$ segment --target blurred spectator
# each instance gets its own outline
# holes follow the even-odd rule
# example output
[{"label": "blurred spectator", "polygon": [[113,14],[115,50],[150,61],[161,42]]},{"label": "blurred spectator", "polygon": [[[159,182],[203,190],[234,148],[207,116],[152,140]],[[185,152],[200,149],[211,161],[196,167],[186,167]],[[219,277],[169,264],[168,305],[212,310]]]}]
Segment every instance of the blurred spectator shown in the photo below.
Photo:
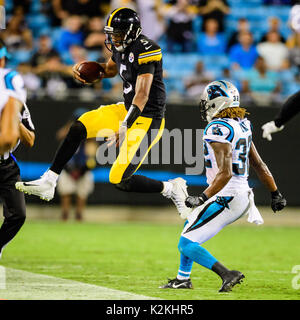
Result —
[{"label": "blurred spectator", "polygon": [[59,56],[58,52],[57,51],[53,49],[50,37],[46,35],[41,35],[38,40],[38,46],[37,50],[32,57],[30,61],[31,66],[34,67],[44,64],[48,61],[48,59],[54,56]]},{"label": "blurred spectator", "polygon": [[32,1],[30,0],[13,0],[13,12],[15,15],[15,12],[20,10],[21,8],[21,12],[24,14],[27,14],[29,11],[31,4]]},{"label": "blurred spectator", "polygon": [[250,32],[250,26],[249,21],[245,18],[240,18],[238,21],[237,28],[230,36],[227,46],[227,50],[228,52],[231,47],[239,42],[238,38],[240,33],[246,31],[246,32]]},{"label": "blurred spectator", "polygon": [[37,90],[41,88],[41,79],[36,75],[32,72],[32,69],[29,63],[20,63],[18,66],[18,72],[21,74],[24,81],[25,88],[28,90],[28,94],[31,95],[31,93],[33,93],[32,95],[34,95],[40,91]]},{"label": "blurred spectator", "polygon": [[63,20],[70,16],[74,15],[90,17],[103,15],[102,6],[110,1],[100,0],[102,1],[96,0],[53,0],[52,2],[54,14],[58,19]]},{"label": "blurred spectator", "polygon": [[280,35],[275,31],[270,31],[267,35],[267,40],[257,45],[257,50],[260,56],[262,56],[265,60],[268,68],[277,71],[289,68],[288,56],[289,54],[287,46],[280,41]]},{"label": "blurred spectator", "polygon": [[[67,66],[63,65],[59,56],[51,56],[44,62],[46,63],[41,64],[36,67],[32,68],[32,72],[40,77],[42,81],[42,87],[46,89],[48,95],[54,98],[64,98],[67,94],[66,90],[67,86],[66,82],[63,76]],[[71,77],[69,73],[67,77]]]},{"label": "blurred spectator", "polygon": [[219,31],[221,32],[225,31],[224,24],[224,19],[227,14],[229,14],[230,10],[227,0],[199,0],[199,13],[202,17],[203,18],[202,31],[204,31],[204,25],[206,20],[211,18],[216,20],[219,24]]},{"label": "blurred spectator", "polygon": [[102,51],[104,47],[105,35],[103,32],[104,25],[101,17],[93,17],[88,21],[87,25],[87,29],[85,34],[84,45],[88,50],[98,50]]},{"label": "blurred spectator", "polygon": [[137,11],[137,7],[136,2],[135,0],[110,0],[110,8],[109,12],[117,8],[123,7],[127,7],[136,11]]},{"label": "blurred spectator", "polygon": [[[31,74],[37,75],[41,81],[41,87],[49,89],[48,93],[51,96],[59,96],[68,94],[64,91],[67,87],[71,88],[80,86],[73,80],[72,72],[71,68],[66,65],[62,62],[60,57],[57,51],[52,48],[51,39],[47,35],[43,35],[39,38],[37,51],[35,53],[32,57],[28,64],[30,67],[30,73],[29,70],[26,74],[28,79],[32,79]],[[24,72],[24,65],[22,69]]]},{"label": "blurred spectator", "polygon": [[253,43],[253,37],[251,32],[247,31],[244,31],[239,34],[238,40],[239,38],[239,43],[231,47],[230,51],[229,52],[229,58],[231,65],[232,68],[236,70],[241,68],[244,69],[250,69],[254,64],[258,56],[258,54],[255,46]]},{"label": "blurred spectator", "polygon": [[88,60],[87,50],[83,47],[78,45],[73,45],[70,47],[69,54],[69,60],[67,64],[72,65]]},{"label": "blurred spectator", "polygon": [[[58,192],[61,198],[62,220],[68,220],[70,211],[72,199],[72,195],[76,195],[75,219],[80,222],[83,218],[83,213],[88,196],[93,192],[94,184],[93,176],[91,172],[96,166],[96,162],[95,157],[97,149],[97,143],[93,140],[89,139],[82,143],[75,154],[67,164],[61,174],[58,181]],[[89,110],[80,109],[76,109],[73,114],[71,119],[57,132],[57,139],[60,140],[64,139],[70,128],[74,120],[75,120],[82,114]]]},{"label": "blurred spectator", "polygon": [[289,60],[291,65],[296,67],[297,68],[297,72],[296,76],[298,81],[300,80],[300,34],[299,32],[297,33],[293,33],[293,35],[289,37],[286,44],[289,51]]},{"label": "blurred spectator", "polygon": [[222,70],[222,76],[220,77],[222,80],[226,80],[233,83],[240,92],[241,90],[241,85],[240,80],[234,75],[234,71],[232,74],[230,68],[226,67]]},{"label": "blurred spectator", "polygon": [[196,64],[194,73],[188,77],[187,76],[184,80],[185,92],[188,97],[199,98],[199,97],[202,93],[206,85],[214,79],[214,74],[211,72],[205,70],[204,65],[202,61],[198,61]]},{"label": "blurred spectator", "polygon": [[164,32],[165,28],[165,21],[162,13],[163,1],[161,0],[146,0],[148,1],[140,0],[136,0],[138,11],[140,16],[142,29],[142,33],[154,41],[158,41],[161,37]]},{"label": "blurred spectator", "polygon": [[[169,19],[166,33],[167,35],[167,41],[168,51],[171,52],[177,51],[184,52],[189,52],[193,51],[194,47],[194,39],[192,22],[194,18],[194,14],[191,10],[188,0],[178,0],[176,4],[168,9],[165,13],[165,18]],[[176,46],[180,48],[176,51]]]},{"label": "blurred spectator", "polygon": [[18,50],[31,50],[33,46],[33,39],[31,31],[27,27],[25,23],[24,17],[20,14],[16,14],[11,17],[8,22],[6,30],[1,31],[1,38],[4,42],[8,50],[12,53]]},{"label": "blurred spectator", "polygon": [[67,18],[66,18],[64,22],[64,29],[61,34],[58,43],[58,47],[57,45],[60,54],[63,54],[69,51],[69,48],[73,45],[83,45],[83,40],[84,36],[82,31],[81,30],[82,25],[82,21],[80,17],[78,16],[71,16]]},{"label": "blurred spectator", "polygon": [[214,19],[208,19],[205,23],[205,32],[200,34],[197,40],[197,48],[198,52],[204,55],[210,55],[223,54],[225,53],[226,45],[226,40],[223,34],[218,32],[218,22]]},{"label": "blurred spectator", "polygon": [[280,26],[281,22],[279,18],[277,17],[270,17],[268,20],[269,27],[267,33],[264,34],[261,39],[260,42],[264,42],[267,41],[267,34],[271,31],[277,32],[280,36],[280,41],[285,44],[286,40],[281,34],[280,31]]},{"label": "blurred spectator", "polygon": [[255,67],[248,71],[246,74],[245,80],[243,81],[243,85],[242,92],[250,95],[251,99],[258,105],[266,106],[273,102],[277,95],[280,91],[281,87],[278,75],[276,72],[268,70],[264,58],[258,57],[255,64]]}]

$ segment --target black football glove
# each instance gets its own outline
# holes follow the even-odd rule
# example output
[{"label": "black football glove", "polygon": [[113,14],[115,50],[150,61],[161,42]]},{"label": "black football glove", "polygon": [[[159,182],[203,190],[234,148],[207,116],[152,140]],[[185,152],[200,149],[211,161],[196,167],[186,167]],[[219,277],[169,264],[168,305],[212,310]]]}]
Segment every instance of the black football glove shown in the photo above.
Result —
[{"label": "black football glove", "polygon": [[190,208],[191,208],[197,207],[203,204],[209,198],[203,193],[199,196],[188,196],[185,201],[185,205]]},{"label": "black football glove", "polygon": [[283,196],[279,191],[279,190],[274,191],[276,192],[271,192],[271,207],[274,213],[277,211],[281,211],[287,204],[287,202],[285,198]]}]

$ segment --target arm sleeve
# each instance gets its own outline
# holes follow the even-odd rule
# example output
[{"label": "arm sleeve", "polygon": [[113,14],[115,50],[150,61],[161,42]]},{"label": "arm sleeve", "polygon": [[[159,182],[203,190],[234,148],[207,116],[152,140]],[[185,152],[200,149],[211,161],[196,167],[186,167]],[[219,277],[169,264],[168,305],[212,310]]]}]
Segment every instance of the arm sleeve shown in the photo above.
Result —
[{"label": "arm sleeve", "polygon": [[149,73],[154,74],[155,70],[155,65],[153,62],[151,63],[144,64],[139,66],[138,73],[139,75]]},{"label": "arm sleeve", "polygon": [[217,122],[212,122],[205,128],[204,133],[203,139],[207,142],[212,142],[227,143],[232,144],[232,143],[234,136],[234,129],[228,123],[224,124]]},{"label": "arm sleeve", "polygon": [[296,115],[296,114],[300,112],[300,91],[298,91],[298,92],[289,97],[288,99],[283,105],[279,113],[275,118],[274,122],[277,127],[281,127],[283,125]]}]

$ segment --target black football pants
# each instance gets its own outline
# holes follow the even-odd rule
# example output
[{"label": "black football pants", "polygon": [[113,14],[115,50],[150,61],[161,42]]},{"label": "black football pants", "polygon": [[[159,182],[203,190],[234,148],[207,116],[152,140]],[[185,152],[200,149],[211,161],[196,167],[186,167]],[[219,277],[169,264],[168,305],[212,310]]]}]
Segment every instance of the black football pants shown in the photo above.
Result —
[{"label": "black football pants", "polygon": [[9,159],[4,161],[0,163],[0,197],[3,203],[3,210],[4,220],[2,225],[0,229],[0,253],[4,246],[13,239],[20,229],[24,223],[26,218],[25,198],[23,193],[15,189],[15,183],[20,180],[20,172],[19,168],[17,164],[11,156]]}]

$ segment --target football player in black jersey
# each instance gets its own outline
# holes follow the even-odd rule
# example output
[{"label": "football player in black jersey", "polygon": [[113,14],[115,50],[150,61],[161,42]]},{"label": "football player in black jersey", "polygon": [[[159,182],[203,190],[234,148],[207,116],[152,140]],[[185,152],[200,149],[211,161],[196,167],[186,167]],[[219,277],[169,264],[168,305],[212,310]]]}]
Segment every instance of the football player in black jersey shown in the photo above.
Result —
[{"label": "football player in black jersey", "polygon": [[[139,175],[134,175],[144,160],[152,146],[158,142],[162,135],[165,122],[164,117],[166,101],[165,87],[163,82],[162,53],[160,48],[155,42],[143,35],[139,18],[136,12],[128,8],[123,7],[114,10],[108,18],[104,31],[107,36],[106,44],[113,53],[107,63],[101,63],[102,71],[99,75],[99,79],[105,77],[110,78],[119,74],[123,82],[124,102],[103,106],[84,114],[74,122],[66,138],[57,152],[53,163],[49,170],[40,179],[29,182],[18,182],[15,187],[21,191],[36,195],[45,200],[53,199],[57,179],[63,168],[76,151],[82,140],[87,138],[108,137],[110,147],[115,144],[120,146],[119,154],[110,171],[109,181],[119,189],[128,192],[161,193],[166,197],[172,199],[183,218],[190,210],[184,203],[187,193],[185,180],[179,178],[164,182],[155,180]],[[74,77],[85,84],[78,71],[79,63],[73,67]]]}]

